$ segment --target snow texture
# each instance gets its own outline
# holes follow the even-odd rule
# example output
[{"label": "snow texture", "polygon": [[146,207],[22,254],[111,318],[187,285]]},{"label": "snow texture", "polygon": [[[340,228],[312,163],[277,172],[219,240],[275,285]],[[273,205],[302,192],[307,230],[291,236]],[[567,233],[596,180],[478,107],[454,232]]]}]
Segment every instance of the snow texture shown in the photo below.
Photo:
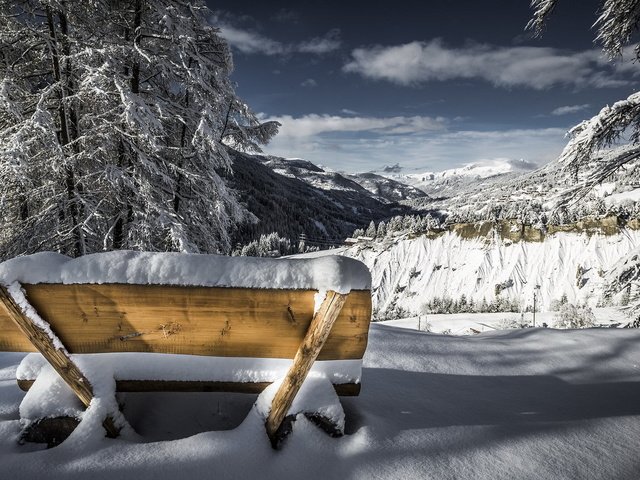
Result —
[{"label": "snow texture", "polygon": [[640,230],[625,230],[616,235],[557,233],[548,237],[542,242],[513,242],[496,238],[477,238],[465,239],[454,233],[446,233],[435,238],[424,236],[376,242],[333,251],[355,258],[365,263],[373,273],[373,307],[379,314],[399,307],[407,316],[423,314],[425,303],[434,298],[447,298],[459,299],[461,295],[477,303],[486,300],[490,302],[496,298],[496,286],[504,285],[499,294],[503,299],[518,302],[523,310],[532,306],[534,290],[537,284],[537,310],[549,310],[551,303],[565,295],[571,303],[587,303],[593,308],[602,299],[607,285],[606,274],[621,259],[640,245]]},{"label": "snow texture", "polygon": [[[71,357],[82,366],[83,371],[95,372],[100,369],[117,380],[172,380],[195,381],[252,382],[273,382],[285,375],[292,363],[290,359],[226,357],[213,357],[186,355],[123,352],[103,354],[75,354]],[[315,361],[309,376],[328,378],[333,384],[352,383],[360,383],[362,360],[326,360]],[[26,380],[35,379],[47,364],[44,358],[38,353],[30,353],[24,357],[17,370],[16,378]]]},{"label": "snow texture", "polygon": [[173,253],[136,252],[132,251],[113,251],[88,255],[73,259],[54,253],[42,253],[12,259],[0,264],[0,280],[6,284],[16,281],[27,284],[48,283],[78,284],[82,283],[93,284],[115,283],[126,284],[182,285],[199,286],[275,289],[302,289],[333,290],[343,294],[353,290],[370,290],[371,276],[365,265],[352,259],[336,256],[331,256],[315,259],[280,259]]},{"label": "snow texture", "polygon": [[[345,414],[339,399],[334,389],[331,384],[325,377],[309,377],[305,380],[288,411],[288,415],[297,415],[301,413],[307,413],[320,415],[331,423],[339,432],[344,432],[345,420]],[[260,416],[266,420],[270,412],[273,399],[282,382],[282,380],[273,383],[266,389],[262,393],[256,401],[255,408]]]},{"label": "snow texture", "polygon": [[48,322],[44,320],[26,299],[25,293],[18,282],[13,282],[6,288],[9,294],[22,311],[24,315],[28,318],[41,330],[50,338],[55,349],[63,351],[66,355],[66,349],[57,336],[52,330]]},{"label": "snow texture", "polygon": [[[210,393],[124,394],[121,398],[126,416],[139,434],[127,433],[115,440],[104,438],[96,408],[86,412],[79,428],[61,445],[53,449],[16,443],[21,429],[17,408],[24,395],[15,384],[15,367],[23,355],[0,352],[0,463],[3,477],[15,480],[38,478],[57,479],[205,479],[262,478],[349,479],[401,479],[549,480],[602,479],[637,480],[640,467],[637,450],[640,420],[640,365],[640,331],[635,329],[604,329],[570,330],[530,329],[486,333],[472,337],[436,335],[373,324],[364,360],[363,387],[360,397],[341,399],[346,417],[344,438],[330,438],[301,416],[280,451],[273,451],[265,434],[263,409],[252,407],[257,397]],[[216,429],[216,422],[241,413],[236,424]],[[239,404],[247,405],[244,411],[236,412]]]},{"label": "snow texture", "polygon": [[26,425],[41,418],[53,418],[61,416],[65,416],[81,418],[84,408],[82,404],[78,398],[70,388],[55,371],[50,365],[46,364],[42,367],[35,381],[21,403],[19,409],[21,422]]}]

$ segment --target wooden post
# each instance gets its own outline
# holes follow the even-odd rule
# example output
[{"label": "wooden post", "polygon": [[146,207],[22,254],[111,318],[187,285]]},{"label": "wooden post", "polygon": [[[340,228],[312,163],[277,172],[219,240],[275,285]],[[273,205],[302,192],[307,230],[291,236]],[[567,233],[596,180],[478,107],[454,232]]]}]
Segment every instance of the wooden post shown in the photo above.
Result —
[{"label": "wooden post", "polygon": [[[8,314],[23,333],[69,386],[80,400],[84,406],[88,407],[94,396],[93,390],[89,381],[71,359],[65,349],[57,349],[51,336],[32,321],[15,301],[5,286],[0,284],[0,301]],[[104,420],[103,425],[109,437],[114,438],[118,436],[119,430],[115,425],[113,419],[109,416]]]},{"label": "wooden post", "polygon": [[266,430],[273,447],[277,449],[278,441],[278,432],[294,399],[329,335],[332,327],[342,308],[349,294],[341,294],[334,291],[328,291],[324,300],[312,320],[305,337],[299,347],[289,370],[286,376],[273,399],[270,413],[266,421]]}]

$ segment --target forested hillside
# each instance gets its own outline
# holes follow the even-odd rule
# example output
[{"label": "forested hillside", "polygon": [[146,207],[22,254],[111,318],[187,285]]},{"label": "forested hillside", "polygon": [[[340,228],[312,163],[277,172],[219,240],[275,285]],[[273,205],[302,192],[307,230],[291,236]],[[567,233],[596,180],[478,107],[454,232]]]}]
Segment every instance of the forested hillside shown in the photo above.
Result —
[{"label": "forested hillside", "polygon": [[356,229],[365,227],[372,221],[378,222],[396,215],[405,215],[413,212],[412,208],[392,203],[384,203],[375,198],[365,189],[344,179],[356,187],[350,188],[320,188],[298,178],[277,173],[261,162],[264,157],[232,152],[233,166],[233,175],[228,177],[229,184],[239,193],[240,200],[255,217],[254,222],[241,225],[235,237],[235,243],[244,244],[257,239],[260,235],[275,232],[281,237],[285,237],[295,241],[301,233],[327,244],[339,244]]}]

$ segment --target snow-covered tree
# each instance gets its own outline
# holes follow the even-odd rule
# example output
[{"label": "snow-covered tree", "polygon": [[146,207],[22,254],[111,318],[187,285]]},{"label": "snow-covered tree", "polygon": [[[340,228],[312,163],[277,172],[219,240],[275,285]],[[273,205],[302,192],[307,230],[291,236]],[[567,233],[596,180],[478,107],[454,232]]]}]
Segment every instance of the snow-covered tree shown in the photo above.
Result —
[{"label": "snow-covered tree", "polygon": [[375,224],[373,220],[372,220],[366,230],[365,232],[365,236],[374,238],[375,237],[377,232]]},{"label": "snow-covered tree", "polygon": [[99,250],[125,248],[190,251],[228,251],[230,229],[247,215],[222,178],[232,170],[227,146],[256,150],[278,131],[275,123],[262,124],[236,96],[229,78],[233,66],[228,46],[206,19],[211,15],[202,0],[185,1],[177,0],[0,0],[0,180],[6,185],[1,196],[0,256],[5,257],[49,248],[73,255]]},{"label": "snow-covered tree", "polygon": [[[573,173],[574,179],[578,181],[576,187],[568,192],[567,200],[583,195],[623,166],[640,159],[640,93],[633,93],[628,98],[604,107],[598,114],[574,127],[569,133],[571,138],[561,154],[559,161],[564,164],[565,169]],[[634,61],[640,60],[640,44],[636,44],[632,55],[629,47],[640,23],[640,6],[636,0],[603,0],[595,24],[597,31],[596,39],[602,46],[604,52],[612,61],[621,59],[625,55],[631,55]],[[538,35],[542,34],[546,21],[561,0],[531,0],[534,15],[527,26]],[[607,150],[602,150],[620,141],[625,133],[630,133],[630,142],[623,146]],[[580,175],[581,168],[589,166],[587,175]]]},{"label": "snow-covered tree", "polygon": [[556,328],[569,328],[573,329],[582,328],[589,328],[595,326],[595,316],[589,306],[578,306],[571,303],[563,303],[555,317],[555,324]]},{"label": "snow-covered tree", "polygon": [[289,254],[294,253],[294,249],[290,239],[284,237],[280,237],[277,232],[273,232],[267,235],[262,234],[258,240],[254,240],[245,245],[235,249],[232,253],[233,255],[262,257],[277,257]]},{"label": "snow-covered tree", "polygon": [[[565,170],[572,172],[576,185],[565,193],[565,204],[581,197],[619,170],[640,159],[640,93],[636,92],[610,106],[605,106],[598,114],[574,127],[570,132],[571,138],[561,154],[559,161],[564,164]],[[632,54],[630,47],[637,35],[640,22],[640,3],[636,0],[603,0],[595,24],[597,31],[596,40],[601,43],[604,53],[612,60],[619,59],[625,55],[631,56],[634,61],[640,60],[640,43],[636,43]],[[540,36],[546,21],[560,0],[532,0],[531,4],[534,10],[533,17],[527,26]],[[623,288],[628,288],[629,282],[637,283],[640,279],[640,268],[635,268],[635,276],[629,277],[623,282],[613,282],[612,287],[620,283]],[[640,307],[640,299],[636,299],[626,309],[637,312]],[[606,149],[623,140],[628,135],[629,143]],[[632,263],[640,263],[637,257]]]}]

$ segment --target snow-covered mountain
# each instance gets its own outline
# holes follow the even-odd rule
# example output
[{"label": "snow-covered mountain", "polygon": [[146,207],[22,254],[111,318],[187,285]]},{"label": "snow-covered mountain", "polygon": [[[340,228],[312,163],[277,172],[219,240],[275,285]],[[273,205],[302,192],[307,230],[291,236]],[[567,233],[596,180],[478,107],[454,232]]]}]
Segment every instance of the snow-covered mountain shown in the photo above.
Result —
[{"label": "snow-covered mountain", "polygon": [[[532,171],[533,165],[523,161],[506,161],[478,164],[436,173],[400,176],[396,173],[347,175],[329,171],[303,160],[256,156],[247,167],[255,177],[255,163],[266,169],[276,182],[275,193],[293,188],[282,183],[290,182],[303,190],[315,208],[333,203],[354,206],[354,201],[364,202],[353,213],[361,225],[373,218],[376,223],[386,215],[406,215],[410,210],[392,212],[386,202],[398,198],[404,205],[437,215],[436,230],[424,231],[412,227],[412,222],[387,222],[387,230],[372,241],[366,241],[344,250],[343,254],[362,260],[372,270],[374,305],[378,318],[391,318],[422,313],[434,306],[429,304],[446,298],[474,304],[479,308],[531,309],[535,291],[537,299],[537,310],[548,310],[564,297],[569,302],[594,306],[609,302],[621,304],[621,295],[611,295],[612,276],[633,250],[640,247],[640,216],[638,188],[640,171],[634,164],[613,174],[608,181],[576,202],[566,202],[589,171],[579,172],[578,179],[556,162]],[[412,182],[431,194],[421,195],[398,185],[400,179]],[[320,219],[309,213],[306,228],[314,228],[315,222],[328,223],[336,208]],[[358,221],[351,216],[345,225],[354,225]],[[365,210],[369,215],[367,220],[361,221]],[[342,227],[334,231],[346,232],[347,228]]]},{"label": "snow-covered mountain", "polygon": [[523,160],[501,159],[495,159],[490,161],[471,163],[461,167],[437,171],[404,174],[397,171],[397,169],[386,167],[380,174],[395,180],[415,187],[425,192],[432,197],[445,197],[459,194],[461,190],[465,190],[472,186],[485,185],[509,178],[514,178],[525,173],[530,172],[538,168],[536,164]]},{"label": "snow-covered mountain", "polygon": [[428,195],[422,190],[404,182],[400,181],[371,172],[365,172],[353,174],[344,174],[350,179],[358,184],[373,194],[376,198],[380,198],[388,202],[401,202],[411,200],[420,199],[424,201],[428,200]]},{"label": "snow-covered mountain", "polygon": [[343,173],[324,168],[305,160],[295,158],[289,159],[271,156],[256,156],[262,163],[270,168],[275,172],[286,177],[298,179],[316,188],[328,191],[346,191],[369,196],[383,203],[394,203],[406,200],[426,199],[427,195],[423,191],[404,182],[370,172],[351,174]]},{"label": "snow-covered mountain", "polygon": [[[289,174],[273,164],[265,165],[272,160],[258,155],[250,155],[232,151],[233,165],[233,175],[228,178],[229,183],[239,194],[241,200],[256,218],[256,223],[242,226],[236,233],[234,242],[245,244],[263,234],[277,232],[280,236],[295,239],[304,232],[308,237],[330,242],[338,242],[350,236],[355,229],[366,227],[372,220],[377,222],[395,215],[404,215],[413,212],[412,208],[381,200],[356,183],[337,174],[324,174],[323,170],[307,161],[282,161],[293,172],[303,172],[298,175]],[[312,182],[314,178],[318,179],[317,183]]]},{"label": "snow-covered mountain", "polygon": [[[380,317],[417,314],[429,309],[427,303],[446,298],[467,302],[499,304],[496,308],[531,308],[535,286],[539,308],[549,310],[554,302],[566,297],[566,301],[594,306],[606,302],[622,304],[637,291],[628,282],[639,282],[640,276],[636,252],[640,245],[640,164],[630,164],[612,173],[606,182],[589,191],[581,191],[581,186],[592,173],[586,168],[577,172],[566,171],[556,161],[532,172],[527,162],[508,162],[494,165],[475,166],[438,173],[421,182],[431,182],[430,198],[405,202],[427,212],[438,211],[445,220],[442,228],[426,232],[393,230],[380,238],[350,248],[344,253],[365,262],[372,271],[374,279],[374,303]],[[628,292],[621,295],[622,286]]]},{"label": "snow-covered mountain", "polygon": [[611,173],[606,182],[592,189],[582,189],[594,171],[598,166],[597,162],[591,168],[583,168],[578,171],[565,169],[561,163],[552,162],[536,170],[523,173],[511,172],[483,178],[478,176],[453,176],[455,186],[439,183],[436,190],[432,190],[428,200],[418,199],[406,201],[405,204],[424,211],[440,211],[450,223],[472,222],[491,220],[517,219],[531,225],[563,224],[576,222],[584,218],[616,215],[624,218],[640,216],[639,190],[640,186],[640,162],[631,163]]}]

